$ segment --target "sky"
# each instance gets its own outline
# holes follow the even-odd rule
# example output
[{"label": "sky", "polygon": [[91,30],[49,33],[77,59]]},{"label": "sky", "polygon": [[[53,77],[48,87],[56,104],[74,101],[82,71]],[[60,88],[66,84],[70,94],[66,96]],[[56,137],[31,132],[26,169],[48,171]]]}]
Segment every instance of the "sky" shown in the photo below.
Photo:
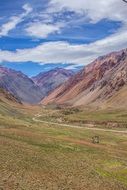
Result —
[{"label": "sky", "polygon": [[72,69],[76,71],[93,61],[98,57],[109,53],[110,52],[117,51],[127,47],[127,4],[122,0],[23,0],[19,1],[15,0],[1,0],[0,3],[0,64],[13,69],[22,71],[29,76],[34,76],[40,72],[44,72],[57,67]]}]

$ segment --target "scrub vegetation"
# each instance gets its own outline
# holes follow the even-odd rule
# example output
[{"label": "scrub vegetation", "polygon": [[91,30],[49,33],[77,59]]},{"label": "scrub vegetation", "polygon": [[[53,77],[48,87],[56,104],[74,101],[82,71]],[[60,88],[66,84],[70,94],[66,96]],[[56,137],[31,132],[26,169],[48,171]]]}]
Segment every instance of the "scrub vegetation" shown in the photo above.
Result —
[{"label": "scrub vegetation", "polygon": [[[64,122],[75,123],[75,118],[79,121],[92,120],[101,121],[106,120],[121,121],[121,118],[125,118],[122,112],[110,114],[107,112],[102,115],[97,112],[91,116],[88,112],[76,110],[52,110],[36,107],[13,106],[13,112],[9,110],[9,105],[3,104],[0,108],[0,189],[3,190],[9,189],[10,190],[47,190],[45,189],[52,190],[71,190],[69,189],[78,190],[101,190],[103,187],[103,190],[127,190],[127,134],[114,132],[96,131],[83,128],[74,128],[42,123],[33,121],[33,118],[39,113],[40,115],[38,119],[60,122],[58,118],[62,120],[61,123]],[[92,136],[100,136],[100,144],[92,144]]]}]

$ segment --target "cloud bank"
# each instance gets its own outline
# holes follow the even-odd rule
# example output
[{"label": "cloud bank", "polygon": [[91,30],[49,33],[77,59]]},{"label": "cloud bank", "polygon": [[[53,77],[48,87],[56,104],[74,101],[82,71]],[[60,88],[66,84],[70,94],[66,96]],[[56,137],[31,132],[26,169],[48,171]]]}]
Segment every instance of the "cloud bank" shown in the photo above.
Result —
[{"label": "cloud bank", "polygon": [[[38,20],[34,20],[27,25],[25,29],[27,35],[38,38],[46,38],[52,33],[61,33],[62,28],[66,27],[71,20],[71,15],[69,19],[68,17],[69,22],[65,22],[64,17],[62,22],[54,21],[54,15],[62,14],[68,11],[72,11],[75,15],[79,15],[83,18],[83,22],[95,24],[104,19],[114,21],[118,21],[122,23],[122,27],[113,34],[103,39],[93,42],[89,44],[72,44],[68,42],[61,41],[41,43],[41,44],[33,48],[25,49],[18,49],[14,52],[0,50],[0,62],[27,62],[29,61],[41,63],[61,63],[80,64],[85,65],[89,63],[99,56],[106,54],[110,52],[119,50],[127,47],[127,5],[121,0],[77,0],[51,0],[47,6],[47,7]],[[21,22],[23,18],[32,11],[31,7],[27,5],[24,6],[25,13],[16,18],[12,17],[10,21],[4,25],[3,25],[1,30],[0,35],[7,35],[9,31],[16,27],[17,24]],[[76,23],[76,20],[73,20],[73,23]],[[44,18],[41,20],[40,18]]]}]

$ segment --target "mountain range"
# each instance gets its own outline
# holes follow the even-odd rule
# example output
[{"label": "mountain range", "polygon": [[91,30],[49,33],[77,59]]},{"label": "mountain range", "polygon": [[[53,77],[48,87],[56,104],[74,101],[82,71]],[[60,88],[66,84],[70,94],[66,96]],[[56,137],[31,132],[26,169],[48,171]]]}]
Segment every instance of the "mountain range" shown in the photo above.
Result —
[{"label": "mountain range", "polygon": [[23,73],[15,71],[14,70],[2,67],[0,67],[0,88],[1,88],[7,91],[13,95],[17,98],[21,100],[20,101],[25,103],[34,104],[38,103],[42,98],[41,92],[39,87],[35,85],[33,81],[25,75]]},{"label": "mountain range", "polygon": [[118,52],[114,52],[104,56],[100,57],[88,65],[82,70],[80,72],[73,76],[66,82],[58,88],[53,91],[48,97],[46,97],[42,100],[42,104],[46,105],[49,104],[55,104],[71,106],[81,106],[85,107],[89,106],[96,107],[109,107],[107,106],[126,107],[127,105],[127,49],[125,49]]},{"label": "mountain range", "polygon": [[114,52],[104,56],[101,56],[91,63],[83,68],[81,71],[76,74],[69,70],[58,68],[52,70],[44,73],[42,72],[34,77],[30,78],[22,73],[0,66],[0,88],[2,96],[6,95],[5,96],[19,103],[38,104],[44,104],[42,105],[52,104],[75,107],[94,107],[98,108],[111,107],[118,107],[118,108],[127,106],[127,48],[118,52]]},{"label": "mountain range", "polygon": [[42,71],[41,73],[34,77],[32,77],[32,79],[36,85],[40,87],[41,91],[42,91],[43,97],[47,96],[48,94],[61,85],[71,77],[75,74],[74,73],[73,71],[60,68],[55,68],[57,69],[54,69],[44,73]]},{"label": "mountain range", "polygon": [[56,69],[45,73],[41,73],[35,77],[31,78],[30,78],[21,72],[20,72],[10,69],[0,66],[0,88],[4,90],[12,95],[23,103],[33,104],[37,104],[52,90],[53,90],[63,83],[73,75],[73,72],[72,72],[68,70],[56,68]]}]

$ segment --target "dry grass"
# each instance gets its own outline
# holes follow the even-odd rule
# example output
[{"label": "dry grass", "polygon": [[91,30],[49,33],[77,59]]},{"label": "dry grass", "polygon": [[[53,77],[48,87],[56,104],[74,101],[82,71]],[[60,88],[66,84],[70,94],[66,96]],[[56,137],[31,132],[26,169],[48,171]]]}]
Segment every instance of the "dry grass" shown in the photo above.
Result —
[{"label": "dry grass", "polygon": [[[90,131],[85,129],[81,129],[62,127],[54,126],[46,124],[36,123],[32,121],[32,118],[35,113],[41,112],[44,118],[51,120],[63,116],[63,111],[53,110],[46,110],[35,107],[35,110],[30,107],[25,107],[19,108],[15,107],[16,112],[15,117],[12,115],[5,112],[0,117],[0,190],[77,190],[127,190],[127,135],[118,133],[99,131]],[[99,135],[101,140],[99,145],[93,144],[91,139],[95,135]],[[64,114],[65,117],[70,117],[70,114]],[[72,115],[77,113],[71,113]]]}]

